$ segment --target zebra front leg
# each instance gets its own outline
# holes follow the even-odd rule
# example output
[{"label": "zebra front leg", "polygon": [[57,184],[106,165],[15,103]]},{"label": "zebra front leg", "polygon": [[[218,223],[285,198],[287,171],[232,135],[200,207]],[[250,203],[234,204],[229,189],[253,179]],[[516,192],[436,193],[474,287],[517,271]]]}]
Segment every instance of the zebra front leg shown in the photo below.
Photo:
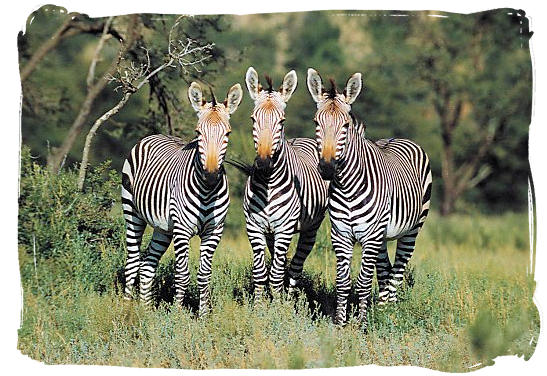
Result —
[{"label": "zebra front leg", "polygon": [[197,279],[198,287],[200,292],[199,309],[199,316],[202,317],[206,316],[211,310],[210,293],[210,287],[209,287],[212,270],[212,261],[214,253],[217,247],[223,232],[223,225],[211,231],[205,233],[201,236],[200,255],[200,262]]},{"label": "zebra front leg", "polygon": [[140,299],[147,305],[152,302],[152,289],[154,278],[159,261],[171,243],[172,237],[170,234],[166,234],[154,229],[153,235],[147,250],[145,258],[142,262],[139,273],[140,285]]},{"label": "zebra front leg", "polygon": [[266,285],[268,276],[266,266],[265,260],[266,238],[264,232],[248,223],[247,226],[247,233],[253,254],[253,266],[252,275],[255,299],[261,299],[264,295]]},{"label": "zebra front leg", "polygon": [[269,281],[271,293],[275,296],[279,296],[283,291],[283,285],[287,255],[288,250],[292,237],[293,233],[276,233],[274,243],[274,252],[270,269]]},{"label": "zebra front leg", "polygon": [[397,292],[398,288],[402,283],[405,269],[413,253],[415,246],[415,242],[419,229],[415,228],[411,233],[404,236],[397,240],[397,246],[394,263],[390,273],[389,288],[389,293],[388,302],[397,302]]},{"label": "zebra front leg", "polygon": [[376,263],[377,277],[378,284],[379,288],[378,305],[383,305],[387,303],[389,296],[389,281],[390,277],[391,265],[387,249],[387,241],[388,240],[384,239],[378,255]]},{"label": "zebra front leg", "polygon": [[380,237],[376,239],[368,239],[362,243],[362,256],[360,270],[356,285],[356,289],[359,299],[359,315],[358,320],[366,331],[367,325],[367,314],[371,296],[374,268],[377,262],[378,254],[382,248],[385,241]]},{"label": "zebra front leg", "polygon": [[175,228],[173,232],[173,236],[175,255],[175,301],[178,305],[182,306],[190,279],[188,263],[189,245],[189,241],[192,236],[192,233],[183,228]]},{"label": "zebra front leg", "polygon": [[127,256],[124,273],[125,277],[125,285],[124,298],[129,300],[135,298],[135,287],[140,265],[140,247],[146,226],[146,222],[139,216],[134,206],[131,193],[122,186],[122,204],[124,216],[126,224],[126,234]]},{"label": "zebra front leg", "polygon": [[305,232],[301,232],[299,238],[295,254],[292,259],[290,264],[289,271],[289,288],[288,293],[293,294],[298,286],[302,276],[303,266],[305,261],[309,255],[314,246],[317,232],[318,228]]},{"label": "zebra front leg", "polygon": [[351,284],[350,269],[354,243],[353,238],[339,234],[333,227],[331,231],[331,239],[334,251],[335,251],[337,262],[336,267],[337,271],[336,280],[336,286],[337,304],[334,322],[337,325],[344,325],[347,320],[347,310],[348,298],[351,288]]}]

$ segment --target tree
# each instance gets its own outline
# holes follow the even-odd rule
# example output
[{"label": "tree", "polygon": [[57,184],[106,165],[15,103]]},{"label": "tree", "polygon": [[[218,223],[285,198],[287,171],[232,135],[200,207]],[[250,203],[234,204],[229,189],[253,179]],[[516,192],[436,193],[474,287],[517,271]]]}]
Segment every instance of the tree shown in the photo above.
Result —
[{"label": "tree", "polygon": [[178,41],[173,40],[173,32],[179,24],[182,15],[176,21],[169,33],[166,62],[153,69],[151,68],[149,52],[145,49],[147,58],[145,63],[126,62],[121,55],[118,63],[117,76],[113,76],[107,77],[108,80],[120,84],[115,90],[122,88],[123,95],[116,105],[109,110],[95,121],[86,138],[85,145],[83,150],[78,182],[78,189],[82,191],[88,164],[89,153],[91,142],[99,127],[112,116],[118,113],[125,105],[131,96],[166,68],[174,68],[178,67],[182,70],[184,74],[189,74],[188,69],[193,68],[200,73],[199,67],[211,56],[207,53],[212,49],[213,44],[208,44],[201,46],[189,38],[185,41],[178,40]]},{"label": "tree", "polygon": [[[20,74],[21,80],[23,83],[36,68],[42,59],[65,39],[69,38],[81,33],[100,34],[105,28],[105,21],[92,22],[87,16],[77,13],[71,13],[66,15],[63,21],[56,31],[40,45],[40,47],[35,51],[27,62],[22,66]],[[116,30],[109,27],[106,28],[108,33],[119,40],[123,39]],[[24,44],[24,35],[21,31],[18,37],[19,45]]]},{"label": "tree", "polygon": [[[530,35],[527,20],[522,12],[507,10],[490,11],[468,16],[447,13],[446,17],[434,17],[428,13],[420,13],[415,17],[397,17],[398,20],[374,19],[366,25],[373,29],[375,48],[381,51],[383,45],[392,50],[378,61],[374,68],[380,72],[373,79],[385,81],[377,88],[381,95],[376,95],[372,100],[375,112],[386,113],[391,121],[396,116],[402,116],[399,121],[405,123],[406,130],[400,130],[404,137],[409,137],[426,123],[432,111],[440,137],[440,147],[432,155],[432,164],[436,173],[436,158],[441,161],[439,168],[442,179],[436,180],[435,185],[442,185],[440,214],[447,215],[453,212],[459,199],[474,187],[487,184],[489,176],[508,173],[489,163],[499,143],[503,142],[516,152],[521,140],[525,140],[530,119],[531,79],[531,65],[527,46]],[[504,140],[509,130],[513,131],[513,145]],[[420,105],[427,110],[420,112]],[[423,119],[416,118],[417,112]],[[395,104],[390,98],[396,97]]]},{"label": "tree", "polygon": [[[60,169],[63,161],[68,153],[72,148],[77,138],[85,126],[93,104],[95,100],[103,90],[108,82],[105,77],[111,75],[115,74],[118,63],[117,57],[111,63],[105,75],[87,87],[87,94],[80,108],[79,112],[68,131],[61,146],[57,148],[53,148],[51,153],[48,157],[48,166],[51,171],[56,172]],[[122,55],[132,48],[138,36],[137,24],[139,16],[135,14],[127,17],[128,20],[125,32],[125,41],[121,45],[118,53]],[[93,76],[95,58],[91,63],[88,77]],[[90,83],[89,78],[86,82]],[[102,37],[99,42],[103,40]]]}]

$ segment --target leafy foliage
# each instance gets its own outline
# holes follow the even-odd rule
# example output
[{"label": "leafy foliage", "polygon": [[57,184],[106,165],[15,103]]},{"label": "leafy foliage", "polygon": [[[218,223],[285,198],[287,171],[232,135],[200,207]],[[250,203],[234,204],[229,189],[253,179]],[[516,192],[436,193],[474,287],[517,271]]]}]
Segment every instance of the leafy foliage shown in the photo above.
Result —
[{"label": "leafy foliage", "polygon": [[[120,216],[111,217],[110,212],[114,204],[119,201],[119,193],[120,179],[118,173],[110,169],[110,162],[105,162],[93,169],[89,176],[89,184],[86,193],[79,192],[75,185],[77,174],[71,170],[57,175],[51,173],[34,161],[28,148],[24,147],[22,151],[19,208],[19,243],[26,254],[33,257],[35,265],[44,263],[57,270],[46,277],[52,279],[45,285],[41,285],[45,294],[53,294],[72,282],[84,290],[103,291],[114,288],[114,281],[122,264],[123,253],[119,253],[117,259],[108,258],[105,265],[105,249],[123,249],[123,235],[124,225]],[[31,280],[32,270],[23,270],[23,277]]]}]

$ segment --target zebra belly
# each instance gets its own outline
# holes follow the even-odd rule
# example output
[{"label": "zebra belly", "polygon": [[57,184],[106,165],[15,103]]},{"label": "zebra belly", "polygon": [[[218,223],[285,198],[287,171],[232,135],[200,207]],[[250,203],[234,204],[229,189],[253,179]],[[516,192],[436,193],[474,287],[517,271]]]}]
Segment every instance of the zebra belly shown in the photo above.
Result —
[{"label": "zebra belly", "polygon": [[400,226],[402,225],[396,223],[392,223],[392,221],[390,221],[386,229],[386,239],[389,240],[394,240],[399,238],[403,236],[409,231],[414,227],[412,226],[404,225]]},{"label": "zebra belly", "polygon": [[147,214],[146,212],[139,209],[140,213],[143,218],[147,223],[149,225],[154,228],[166,233],[172,233],[173,229],[173,221],[169,212],[169,204],[162,213],[153,214],[151,213]]},{"label": "zebra belly", "polygon": [[392,212],[392,214],[386,228],[386,236],[387,240],[394,240],[399,238],[405,235],[415,227],[418,221],[418,217],[419,213],[412,214],[408,214],[405,220],[399,220]]}]

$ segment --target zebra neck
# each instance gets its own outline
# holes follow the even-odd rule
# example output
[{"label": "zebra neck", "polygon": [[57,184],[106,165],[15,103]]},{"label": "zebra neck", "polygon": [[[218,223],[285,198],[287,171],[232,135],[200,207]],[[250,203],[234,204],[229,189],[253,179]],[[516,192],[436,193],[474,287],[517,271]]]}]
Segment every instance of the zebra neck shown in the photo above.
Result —
[{"label": "zebra neck", "polygon": [[345,150],[338,163],[339,164],[335,174],[335,180],[338,182],[343,184],[344,181],[357,175],[366,176],[366,163],[365,161],[367,152],[366,151],[368,143],[359,129],[357,129],[355,125],[351,125],[350,129],[348,130]]}]

